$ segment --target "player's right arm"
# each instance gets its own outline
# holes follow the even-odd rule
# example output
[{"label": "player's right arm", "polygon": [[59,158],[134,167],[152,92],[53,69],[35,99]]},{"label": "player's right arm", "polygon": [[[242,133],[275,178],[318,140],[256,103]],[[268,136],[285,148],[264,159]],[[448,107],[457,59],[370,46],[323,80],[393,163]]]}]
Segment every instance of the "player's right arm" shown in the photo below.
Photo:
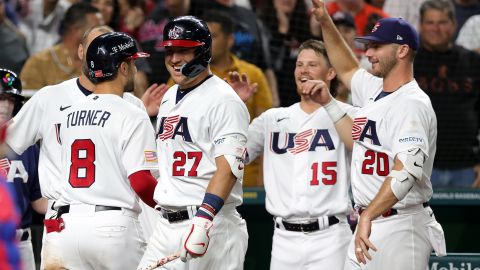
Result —
[{"label": "player's right arm", "polygon": [[314,15],[316,19],[320,24],[322,28],[322,35],[329,59],[341,81],[351,90],[351,83],[353,75],[360,67],[359,63],[352,50],[348,46],[338,31],[326,9],[325,4],[322,0],[312,0],[313,6],[311,10],[312,15]]}]

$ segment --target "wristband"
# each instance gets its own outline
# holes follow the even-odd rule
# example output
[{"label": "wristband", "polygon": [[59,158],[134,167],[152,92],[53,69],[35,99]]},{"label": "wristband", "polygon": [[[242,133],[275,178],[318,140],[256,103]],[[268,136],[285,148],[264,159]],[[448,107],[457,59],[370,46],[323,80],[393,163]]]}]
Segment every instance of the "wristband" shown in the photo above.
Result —
[{"label": "wristband", "polygon": [[204,199],[201,206],[200,207],[197,211],[196,216],[202,217],[207,219],[211,221],[220,210],[224,204],[224,200],[220,197],[216,195],[210,193],[206,193],[204,197]]},{"label": "wristband", "polygon": [[327,104],[323,106],[329,116],[333,122],[334,123],[338,122],[341,119],[346,115],[346,112],[342,109],[340,107],[334,98],[332,98],[330,102]]}]

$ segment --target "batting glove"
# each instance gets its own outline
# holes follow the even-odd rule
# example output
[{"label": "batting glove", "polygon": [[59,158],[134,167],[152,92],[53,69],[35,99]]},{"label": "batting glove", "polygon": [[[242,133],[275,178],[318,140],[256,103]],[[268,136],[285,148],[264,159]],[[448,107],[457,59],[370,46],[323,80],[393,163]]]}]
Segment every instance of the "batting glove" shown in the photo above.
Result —
[{"label": "batting glove", "polygon": [[180,259],[184,262],[194,257],[202,256],[206,253],[209,243],[209,237],[208,233],[213,224],[212,221],[202,217],[196,216],[192,219],[192,224],[189,228],[183,239],[181,248]]}]

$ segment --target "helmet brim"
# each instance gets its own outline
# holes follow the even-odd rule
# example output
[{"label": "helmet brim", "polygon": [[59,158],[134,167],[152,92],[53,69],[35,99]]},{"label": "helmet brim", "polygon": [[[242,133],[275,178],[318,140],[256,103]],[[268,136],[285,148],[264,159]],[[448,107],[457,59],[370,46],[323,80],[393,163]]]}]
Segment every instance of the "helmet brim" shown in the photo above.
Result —
[{"label": "helmet brim", "polygon": [[142,58],[146,58],[150,57],[150,54],[145,52],[138,52],[133,55],[127,58],[127,60]]},{"label": "helmet brim", "polygon": [[205,43],[192,40],[165,40],[167,41],[163,41],[161,44],[162,47],[169,47],[173,46],[178,47],[196,47],[204,45],[204,44]]}]

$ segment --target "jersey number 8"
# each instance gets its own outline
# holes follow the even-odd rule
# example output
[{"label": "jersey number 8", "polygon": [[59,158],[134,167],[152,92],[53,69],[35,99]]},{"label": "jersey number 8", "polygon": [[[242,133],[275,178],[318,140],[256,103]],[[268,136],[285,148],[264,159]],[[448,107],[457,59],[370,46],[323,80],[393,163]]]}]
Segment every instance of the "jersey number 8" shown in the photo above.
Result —
[{"label": "jersey number 8", "polygon": [[69,182],[72,187],[77,188],[87,188],[91,186],[95,181],[95,144],[89,139],[77,139],[72,143],[71,148],[71,163],[69,177]]}]

